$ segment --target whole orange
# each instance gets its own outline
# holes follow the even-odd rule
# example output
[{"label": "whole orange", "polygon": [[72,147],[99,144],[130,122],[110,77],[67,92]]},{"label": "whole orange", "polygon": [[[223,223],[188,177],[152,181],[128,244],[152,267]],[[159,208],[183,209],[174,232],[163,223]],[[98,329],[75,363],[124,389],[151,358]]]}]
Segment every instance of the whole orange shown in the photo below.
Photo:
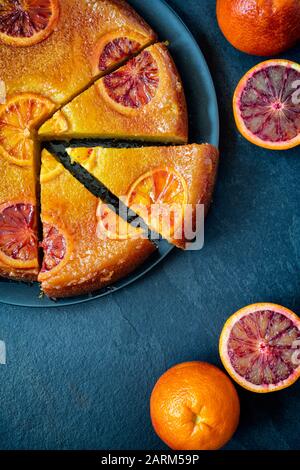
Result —
[{"label": "whole orange", "polygon": [[238,425],[240,410],[239,398],[232,382],[221,370],[210,364],[202,362],[186,362],[171,368],[160,377],[153,390],[150,402],[150,410],[153,427],[160,438],[173,450],[215,450],[221,448],[230,440]]},{"label": "whole orange", "polygon": [[296,43],[300,38],[300,0],[217,0],[217,17],[219,25],[224,35],[233,46],[241,51],[255,55],[265,56],[278,54],[285,51]]}]

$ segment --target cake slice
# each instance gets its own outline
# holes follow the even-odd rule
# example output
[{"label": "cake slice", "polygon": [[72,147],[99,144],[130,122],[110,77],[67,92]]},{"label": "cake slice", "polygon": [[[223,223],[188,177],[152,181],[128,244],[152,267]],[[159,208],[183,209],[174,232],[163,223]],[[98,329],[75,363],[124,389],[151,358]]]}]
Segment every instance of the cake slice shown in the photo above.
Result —
[{"label": "cake slice", "polygon": [[80,183],[50,154],[45,149],[42,154],[41,185],[41,215],[44,236],[42,246],[44,253],[43,265],[39,277],[43,292],[51,298],[67,297],[84,294],[97,290],[114,283],[119,279],[129,274],[145,261],[155,250],[155,246],[141,235],[138,230],[128,226],[125,220],[122,224],[122,233],[112,239],[106,236],[99,221],[99,212],[102,205],[101,201],[94,196]]},{"label": "cake slice", "polygon": [[[149,47],[115,71],[100,79],[92,86],[65,106],[41,127],[39,131],[40,138],[47,139],[94,138],[109,139],[134,139],[161,142],[186,143],[188,138],[188,118],[185,97],[182,83],[174,63],[165,45],[160,43]],[[59,131],[56,123],[61,121],[66,122],[65,127],[61,126]]]},{"label": "cake slice", "polygon": [[37,230],[37,200],[36,191],[38,167],[37,160],[37,154],[38,146],[34,141],[35,130],[43,120],[54,108],[52,101],[33,93],[22,93],[13,97],[5,98],[0,106],[0,161],[1,165],[0,190],[0,275],[19,280],[36,280],[38,272],[37,247],[38,243]]},{"label": "cake slice", "polygon": [[0,276],[16,280],[35,281],[39,272],[38,255],[37,211],[36,180],[34,166],[19,166],[9,160],[0,149],[0,166],[1,170],[0,179]]},{"label": "cake slice", "polygon": [[[196,222],[201,224],[201,220],[196,221],[197,204],[204,206],[202,215],[206,214],[211,201],[218,165],[218,150],[209,144],[199,145],[194,145],[163,147],[153,147],[122,149],[99,148],[78,148],[68,149],[71,160],[81,164],[116,196],[123,199],[126,205],[142,218],[151,229],[159,233],[165,238],[179,247],[185,248],[196,228]],[[103,227],[108,226],[108,221],[104,210],[103,217]],[[201,219],[201,211],[198,215]]]},{"label": "cake slice", "polygon": [[101,76],[156,40],[155,33],[124,0],[23,0],[13,1],[5,0],[0,3],[0,79],[6,88],[6,93],[9,98],[17,94],[26,92],[35,93],[51,100],[57,107],[70,99],[89,85],[95,76]]}]

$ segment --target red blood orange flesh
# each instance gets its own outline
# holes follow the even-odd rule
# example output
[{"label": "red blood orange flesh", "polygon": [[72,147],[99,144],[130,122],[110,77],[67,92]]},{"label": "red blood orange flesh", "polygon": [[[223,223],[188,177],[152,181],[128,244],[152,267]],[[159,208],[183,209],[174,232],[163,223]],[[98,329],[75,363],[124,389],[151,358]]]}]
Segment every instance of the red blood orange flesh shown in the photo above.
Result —
[{"label": "red blood orange flesh", "polygon": [[106,92],[113,101],[125,107],[137,109],[146,105],[155,97],[159,84],[159,71],[156,61],[150,52],[144,51],[138,56],[133,58],[124,66],[118,70],[108,75],[104,79],[104,84]]},{"label": "red blood orange flesh", "polygon": [[59,7],[58,0],[2,0],[0,7],[0,40],[6,43],[17,46],[29,46],[37,43],[47,38],[55,28],[59,15]]},{"label": "red blood orange flesh", "polygon": [[15,204],[5,204],[0,211],[0,259],[9,265],[19,268],[32,268],[37,266],[37,245],[36,224],[35,209],[32,204],[19,203]]},{"label": "red blood orange flesh", "polygon": [[264,393],[279,390],[287,387],[296,381],[300,375],[300,319],[291,311],[279,305],[264,303],[247,306],[236,313],[225,323],[220,340],[220,353],[223,364],[233,379],[245,388],[253,392]]},{"label": "red blood orange flesh", "polygon": [[249,71],[241,80],[235,92],[233,101],[234,113],[237,126],[242,135],[251,142],[262,147],[277,150],[289,149],[300,144],[300,65],[286,60],[272,60],[261,63]]},{"label": "red blood orange flesh", "polygon": [[44,224],[44,237],[43,242],[40,244],[44,251],[44,257],[42,266],[41,273],[45,273],[52,270],[61,263],[64,258],[66,254],[66,240],[63,234],[59,232],[57,228],[48,224]]},{"label": "red blood orange flesh", "polygon": [[120,37],[114,39],[107,44],[106,45],[99,58],[98,67],[99,71],[105,71],[117,64],[121,62],[128,57],[138,52],[141,46],[140,43],[134,40],[127,37]]}]

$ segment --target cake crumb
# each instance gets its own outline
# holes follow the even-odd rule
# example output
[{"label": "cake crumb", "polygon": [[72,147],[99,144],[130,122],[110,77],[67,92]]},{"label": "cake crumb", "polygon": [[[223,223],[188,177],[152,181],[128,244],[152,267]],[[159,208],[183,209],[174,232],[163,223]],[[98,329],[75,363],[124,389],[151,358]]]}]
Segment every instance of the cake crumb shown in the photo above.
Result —
[{"label": "cake crumb", "polygon": [[5,104],[6,102],[6,86],[4,81],[2,80],[0,80],[0,104]]}]

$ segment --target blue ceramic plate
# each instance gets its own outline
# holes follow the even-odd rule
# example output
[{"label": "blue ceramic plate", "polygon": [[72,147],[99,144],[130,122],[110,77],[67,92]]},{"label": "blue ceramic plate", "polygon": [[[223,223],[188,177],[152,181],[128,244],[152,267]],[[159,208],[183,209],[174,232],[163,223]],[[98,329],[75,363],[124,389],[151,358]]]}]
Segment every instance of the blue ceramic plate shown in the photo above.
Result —
[{"label": "blue ceramic plate", "polygon": [[[208,67],[198,45],[190,32],[175,12],[162,0],[129,0],[129,2],[154,29],[158,34],[161,41],[169,41],[172,54],[183,80],[188,103],[190,126],[190,142],[207,142],[218,146],[219,140],[219,119],[217,101],[214,87]],[[59,300],[55,302],[45,297],[41,298],[39,284],[28,285],[0,279],[0,302],[19,306],[40,307],[56,307],[62,305],[70,305],[88,301],[108,294],[128,285],[142,276],[155,266],[174,248],[166,242],[161,241],[156,255],[130,276],[101,291],[91,295]]]}]

